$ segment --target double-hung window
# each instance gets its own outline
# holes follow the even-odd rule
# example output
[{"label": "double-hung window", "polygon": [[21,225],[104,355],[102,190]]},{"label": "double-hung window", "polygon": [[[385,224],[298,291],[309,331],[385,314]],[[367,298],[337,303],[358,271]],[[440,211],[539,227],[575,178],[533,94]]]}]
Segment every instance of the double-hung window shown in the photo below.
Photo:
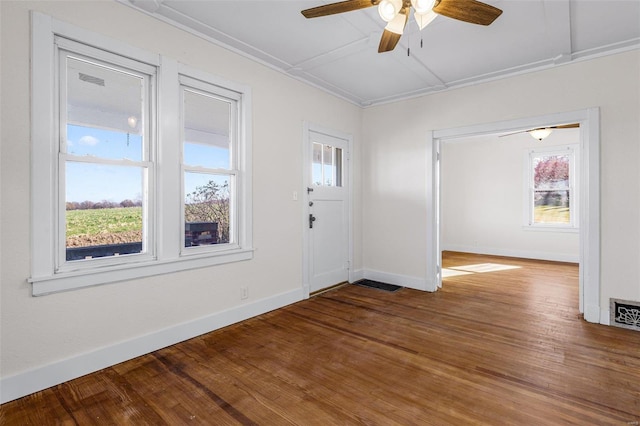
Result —
[{"label": "double-hung window", "polygon": [[552,148],[531,150],[527,152],[526,163],[527,186],[526,191],[525,213],[526,226],[532,229],[563,230],[578,230],[577,158],[578,150],[577,144]]},{"label": "double-hung window", "polygon": [[182,168],[184,199],[182,212],[184,227],[183,254],[196,253],[206,250],[224,250],[238,245],[238,233],[236,216],[237,206],[237,193],[239,174],[238,163],[237,140],[239,133],[238,123],[240,98],[238,93],[181,74],[180,80],[182,115],[181,125],[182,131]]},{"label": "double-hung window", "polygon": [[33,294],[37,295],[244,260],[252,259],[251,204],[251,89],[181,64],[176,61],[32,12],[32,114],[31,233]]},{"label": "double-hung window", "polygon": [[154,223],[152,188],[155,174],[151,126],[152,108],[156,69],[152,66],[61,38],[56,38],[58,68],[57,79],[58,117],[57,124],[58,174],[57,179],[59,196],[56,222],[58,235],[56,269],[60,271],[81,269],[148,258],[154,255],[153,227]]}]

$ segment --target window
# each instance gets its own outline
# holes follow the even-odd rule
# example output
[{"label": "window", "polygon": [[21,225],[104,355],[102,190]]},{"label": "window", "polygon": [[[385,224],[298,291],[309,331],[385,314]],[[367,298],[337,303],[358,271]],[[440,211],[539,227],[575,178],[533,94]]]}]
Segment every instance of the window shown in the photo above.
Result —
[{"label": "window", "polygon": [[155,80],[155,67],[120,57],[61,38],[55,38],[58,49],[57,97],[59,101],[58,122],[58,191],[65,197],[58,207],[59,251],[56,264],[59,271],[83,268],[114,261],[123,262],[124,258],[112,259],[120,256],[153,255],[153,214],[150,210],[150,189],[153,185],[154,165],[148,128]]},{"label": "window", "polygon": [[184,202],[182,211],[184,216],[184,240],[185,254],[199,250],[204,246],[219,245],[235,246],[238,240],[234,217],[238,178],[237,155],[235,151],[238,121],[238,97],[236,93],[181,75],[183,150],[183,164]]},{"label": "window", "polygon": [[569,230],[578,228],[577,209],[578,203],[577,199],[578,193],[576,189],[576,165],[577,145],[572,145],[550,150],[530,150],[527,155],[527,195],[526,210],[527,226],[532,228],[561,229]]},{"label": "window", "polygon": [[251,96],[249,88],[185,66],[170,58],[164,57],[114,41],[35,12],[32,16],[32,98],[32,274],[33,294],[38,295],[252,258],[250,123]]},{"label": "window", "polygon": [[312,163],[312,183],[317,186],[342,187],[342,166],[343,160],[342,155],[342,149],[317,142],[313,142]]}]

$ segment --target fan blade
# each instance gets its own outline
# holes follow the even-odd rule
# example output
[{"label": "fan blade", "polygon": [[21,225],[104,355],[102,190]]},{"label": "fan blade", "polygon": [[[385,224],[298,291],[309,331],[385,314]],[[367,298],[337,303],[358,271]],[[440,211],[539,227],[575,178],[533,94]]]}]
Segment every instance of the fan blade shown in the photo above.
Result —
[{"label": "fan blade", "polygon": [[395,48],[401,37],[401,35],[384,29],[380,42],[378,50],[379,54],[380,53],[391,51]]},{"label": "fan blade", "polygon": [[[384,31],[381,38],[378,50],[378,53],[381,53],[391,51],[396,47],[407,24],[409,15],[409,7],[403,7],[397,17],[385,27]],[[394,28],[396,31],[391,31],[390,27]],[[401,21],[404,17],[404,22]],[[400,30],[400,33],[396,32]]]},{"label": "fan blade", "polygon": [[433,11],[439,14],[450,18],[481,25],[489,25],[502,14],[502,10],[481,2],[474,0],[441,0],[433,7]]},{"label": "fan blade", "polygon": [[518,134],[531,132],[536,130],[549,129],[560,129],[579,128],[581,124],[577,123],[573,123],[569,124],[552,126],[548,126],[519,131],[511,133],[500,135],[498,136],[500,137],[504,137],[513,135]]},{"label": "fan blade", "polygon": [[312,18],[336,14],[362,9],[373,6],[379,3],[381,0],[347,0],[343,1],[324,5],[304,10],[301,13],[307,18]]},{"label": "fan blade", "polygon": [[550,126],[550,128],[555,129],[575,128],[580,128],[580,124],[578,123],[573,123],[571,124],[562,125],[554,126]]},{"label": "fan blade", "polygon": [[498,137],[505,137],[514,135],[524,133],[531,131],[532,130],[521,130],[523,131],[519,131],[506,134],[499,135]]}]

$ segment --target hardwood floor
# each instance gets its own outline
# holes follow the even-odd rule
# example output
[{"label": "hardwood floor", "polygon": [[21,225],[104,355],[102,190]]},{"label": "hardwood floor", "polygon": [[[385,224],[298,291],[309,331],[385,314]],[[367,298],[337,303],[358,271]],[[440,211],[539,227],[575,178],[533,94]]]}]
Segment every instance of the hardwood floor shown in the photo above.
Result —
[{"label": "hardwood floor", "polygon": [[444,265],[458,275],[446,278],[442,290],[432,294],[403,289],[393,294],[350,284],[287,307],[2,405],[2,417],[7,425],[90,425],[94,424],[137,425],[254,425],[465,425],[470,424],[513,425],[638,425],[640,421],[640,332],[586,323],[578,312],[578,272],[576,265],[446,252]]}]

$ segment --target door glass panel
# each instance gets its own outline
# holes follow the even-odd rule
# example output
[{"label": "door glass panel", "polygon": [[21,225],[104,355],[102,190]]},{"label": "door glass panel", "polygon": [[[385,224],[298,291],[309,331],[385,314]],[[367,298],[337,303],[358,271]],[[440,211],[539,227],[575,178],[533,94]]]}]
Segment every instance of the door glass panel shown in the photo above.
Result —
[{"label": "door glass panel", "polygon": [[322,144],[318,143],[313,143],[312,156],[312,181],[314,185],[320,186],[323,184],[323,180],[322,175],[323,175],[322,164]]},{"label": "door glass panel", "polygon": [[325,144],[322,151],[323,155],[323,184],[327,186],[333,186],[334,163],[333,160],[333,148]]},{"label": "door glass panel", "polygon": [[334,183],[336,187],[342,187],[342,170],[343,158],[342,149],[338,148],[335,148],[335,164]]},{"label": "door glass panel", "polygon": [[332,146],[314,142],[312,149],[312,181],[315,186],[333,186],[342,187],[343,150]]}]

